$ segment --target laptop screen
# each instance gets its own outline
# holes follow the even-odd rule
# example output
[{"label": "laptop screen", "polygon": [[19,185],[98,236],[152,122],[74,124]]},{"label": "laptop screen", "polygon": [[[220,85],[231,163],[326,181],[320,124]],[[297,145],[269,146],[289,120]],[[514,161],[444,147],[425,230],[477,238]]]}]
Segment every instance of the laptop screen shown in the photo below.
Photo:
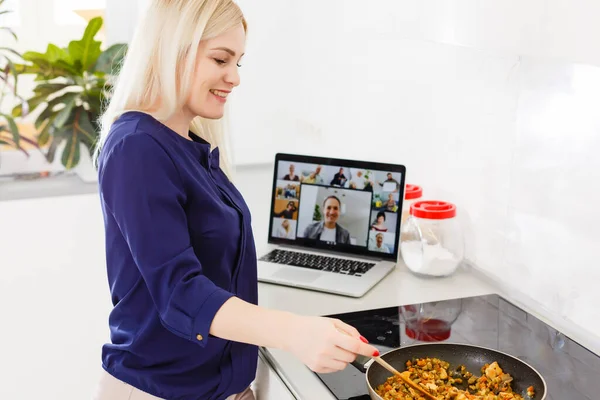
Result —
[{"label": "laptop screen", "polygon": [[372,256],[383,259],[396,260],[398,255],[398,243],[405,182],[405,166],[399,165],[285,154],[276,154],[269,235],[269,242],[318,249],[327,249],[346,253]]}]

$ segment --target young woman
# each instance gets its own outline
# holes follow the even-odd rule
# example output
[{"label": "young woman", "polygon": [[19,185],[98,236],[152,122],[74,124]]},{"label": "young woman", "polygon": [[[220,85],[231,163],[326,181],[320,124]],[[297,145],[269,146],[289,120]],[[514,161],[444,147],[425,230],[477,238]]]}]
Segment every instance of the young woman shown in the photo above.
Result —
[{"label": "young woman", "polygon": [[289,201],[285,209],[278,213],[274,213],[274,216],[278,218],[282,218],[293,219],[294,215],[294,214],[297,210],[296,203],[293,201]]},{"label": "young woman", "polygon": [[371,230],[372,230],[380,232],[387,232],[388,230],[387,226],[385,224],[386,217],[385,212],[381,211],[377,213],[377,215],[376,219],[371,226]]},{"label": "young woman", "polygon": [[249,386],[255,377],[259,345],[290,351],[315,372],[332,372],[342,369],[359,354],[372,355],[377,351],[354,328],[337,320],[296,315],[257,306],[257,263],[248,207],[230,179],[221,123],[228,95],[240,82],[238,68],[245,49],[246,23],[240,10],[231,0],[152,0],[133,38],[112,97],[102,119],[102,129],[97,158],[101,204],[105,222],[107,271],[113,308],[109,318],[110,342],[102,347],[103,374],[95,398],[101,400],[152,399],[254,399]]},{"label": "young woman", "polygon": [[289,239],[295,239],[295,233],[293,229],[292,231],[291,225],[288,219],[283,219],[281,223],[277,228],[276,232],[276,236],[280,238]]}]

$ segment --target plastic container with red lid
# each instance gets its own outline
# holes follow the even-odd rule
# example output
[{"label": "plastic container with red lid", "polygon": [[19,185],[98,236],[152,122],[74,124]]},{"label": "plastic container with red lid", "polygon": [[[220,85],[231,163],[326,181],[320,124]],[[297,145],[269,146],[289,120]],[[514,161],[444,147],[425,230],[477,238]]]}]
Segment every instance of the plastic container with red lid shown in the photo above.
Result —
[{"label": "plastic container with red lid", "polygon": [[417,275],[431,277],[445,277],[453,274],[464,259],[464,241],[463,234],[457,219],[457,207],[450,202],[426,200],[413,203],[410,209],[410,215],[402,227],[401,238],[401,253],[404,262],[411,271]]},{"label": "plastic container with red lid", "polygon": [[413,204],[418,201],[422,200],[423,191],[421,186],[416,185],[412,184],[407,184],[405,188],[404,199],[402,209],[401,223],[404,223],[410,215],[410,209]]}]

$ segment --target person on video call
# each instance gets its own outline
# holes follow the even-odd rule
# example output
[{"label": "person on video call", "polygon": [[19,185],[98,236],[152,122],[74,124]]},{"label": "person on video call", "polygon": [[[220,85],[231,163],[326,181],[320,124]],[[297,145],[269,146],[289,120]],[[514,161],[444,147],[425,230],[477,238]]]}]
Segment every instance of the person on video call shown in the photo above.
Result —
[{"label": "person on video call", "polygon": [[295,232],[291,229],[291,225],[288,219],[284,219],[281,223],[281,225],[277,227],[276,232],[276,237],[280,238],[289,239],[294,239],[294,234]]},{"label": "person on video call", "polygon": [[285,175],[283,178],[283,180],[292,181],[298,181],[300,180],[298,175],[295,175],[295,168],[294,164],[291,164],[289,167],[289,174]]},{"label": "person on video call", "polygon": [[375,246],[371,246],[371,250],[384,253],[390,254],[390,252],[388,248],[383,244],[384,237],[383,233],[377,233],[376,237]]},{"label": "person on video call", "polygon": [[284,189],[284,197],[286,198],[293,197],[291,198],[296,198],[297,196],[296,185],[287,185]]},{"label": "person on video call", "polygon": [[313,223],[306,228],[304,232],[304,238],[317,239],[328,242],[334,242],[337,244],[350,244],[350,232],[337,223],[341,209],[341,201],[336,196],[332,195],[326,198],[323,203],[323,210],[325,218],[323,221]]},{"label": "person on video call", "polygon": [[378,182],[381,187],[385,187],[383,186],[387,183],[391,183],[395,185],[395,190],[394,188],[393,192],[398,192],[399,188],[400,188],[400,184],[397,180],[393,178],[392,173],[387,173],[387,179],[382,183],[383,182]]},{"label": "person on video call", "polygon": [[278,213],[274,213],[275,218],[276,217],[281,217],[289,219],[293,219],[294,213],[297,209],[294,201],[289,201],[285,209]]},{"label": "person on video call", "polygon": [[386,216],[385,217],[385,212],[381,211],[377,213],[377,217],[376,219],[371,226],[371,230],[382,232],[386,232],[389,230],[388,229],[385,224]]},{"label": "person on video call", "polygon": [[391,192],[388,196],[388,200],[385,203],[387,211],[394,212],[396,212],[398,207],[397,208],[397,204],[394,198],[392,193]]},{"label": "person on video call", "polygon": [[322,169],[322,165],[318,165],[316,168],[313,172],[309,174],[309,176],[305,178],[301,178],[301,182],[308,184],[324,184],[324,180],[320,174]]},{"label": "person on video call", "polygon": [[350,182],[350,188],[366,191],[373,191],[373,182],[369,179],[368,179],[361,169],[356,172],[355,182],[354,180]]},{"label": "person on video call", "polygon": [[347,181],[347,179],[345,175],[344,174],[344,169],[340,168],[338,173],[335,174],[333,179],[330,183],[330,185],[335,186],[339,186],[343,187]]}]

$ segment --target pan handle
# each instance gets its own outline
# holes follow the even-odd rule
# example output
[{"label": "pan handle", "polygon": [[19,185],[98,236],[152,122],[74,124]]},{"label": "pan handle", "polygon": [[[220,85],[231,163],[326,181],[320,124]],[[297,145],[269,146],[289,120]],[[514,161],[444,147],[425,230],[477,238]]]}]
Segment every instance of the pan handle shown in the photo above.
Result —
[{"label": "pan handle", "polygon": [[374,361],[372,358],[360,355],[357,355],[356,359],[354,362],[350,363],[356,368],[363,373],[366,373],[368,368],[372,363]]}]

